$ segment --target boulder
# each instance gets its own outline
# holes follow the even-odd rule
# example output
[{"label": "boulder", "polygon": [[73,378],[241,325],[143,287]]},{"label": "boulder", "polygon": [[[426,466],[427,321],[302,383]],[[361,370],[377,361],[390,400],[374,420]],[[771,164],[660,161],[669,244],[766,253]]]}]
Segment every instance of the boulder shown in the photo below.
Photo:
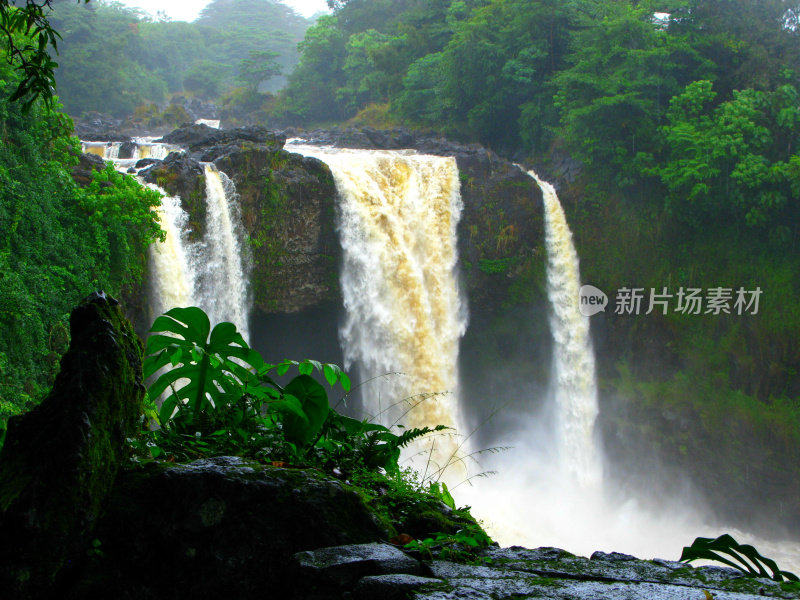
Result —
[{"label": "boulder", "polygon": [[120,159],[132,159],[137,148],[137,144],[132,141],[125,141],[119,146],[118,157]]},{"label": "boulder", "polygon": [[295,554],[293,558],[296,563],[302,579],[309,580],[313,579],[320,585],[337,587],[343,589],[354,584],[365,575],[392,574],[423,575],[425,572],[421,563],[390,544],[380,543],[371,543],[322,548],[314,551],[306,551]]},{"label": "boulder", "polygon": [[[285,142],[285,136],[258,126],[250,126],[227,130],[216,129],[203,124],[194,124],[174,130],[157,141],[183,146],[193,153],[202,150],[203,161],[210,161],[244,144],[265,146],[273,150],[281,149]],[[216,151],[210,152],[211,147],[217,147]]]},{"label": "boulder", "polygon": [[67,569],[84,557],[108,493],[128,452],[127,438],[138,428],[144,392],[141,371],[142,345],[114,299],[100,291],[86,299],[70,316],[71,344],[61,363],[61,370],[48,397],[32,411],[9,420],[5,444],[0,455],[0,584],[4,598],[38,599],[59,582]]},{"label": "boulder", "polygon": [[176,599],[235,598],[240,600],[287,597],[299,583],[292,568],[292,556],[299,551],[329,546],[372,542],[387,538],[387,534],[356,492],[345,489],[340,482],[313,470],[277,468],[233,457],[218,457],[180,465],[156,464],[122,473],[108,502],[108,511],[96,533],[99,550],[65,598],[108,597],[123,599],[170,598]]},{"label": "boulder", "polygon": [[85,153],[78,156],[78,164],[72,167],[72,176],[76,183],[83,187],[89,186],[93,179],[93,171],[101,171],[105,169],[106,165],[105,161],[98,155],[90,153]]}]

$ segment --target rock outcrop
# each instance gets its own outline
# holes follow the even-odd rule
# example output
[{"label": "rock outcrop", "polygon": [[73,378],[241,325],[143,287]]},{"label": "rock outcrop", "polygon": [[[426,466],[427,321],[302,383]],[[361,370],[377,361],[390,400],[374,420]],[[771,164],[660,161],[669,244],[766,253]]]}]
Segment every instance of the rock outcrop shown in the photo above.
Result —
[{"label": "rock outcrop", "polygon": [[79,154],[77,165],[73,166],[72,171],[72,176],[76,183],[83,187],[90,185],[93,180],[93,171],[101,171],[105,169],[106,165],[105,161],[98,155],[90,153]]},{"label": "rock outcrop", "polygon": [[193,153],[204,150],[198,157],[201,161],[213,161],[224,153],[226,148],[233,148],[238,147],[247,142],[253,145],[265,146],[273,150],[279,150],[285,142],[285,136],[258,126],[250,126],[227,130],[215,129],[203,124],[195,124],[177,129],[165,135],[158,141],[181,146]]},{"label": "rock outcrop", "polygon": [[335,229],[336,190],[330,170],[322,162],[285,151],[261,147],[254,148],[243,147],[229,151],[215,161],[216,165],[232,179],[239,194],[244,227],[250,237],[253,256],[252,290],[257,307],[265,312],[280,313],[296,312],[326,301],[338,299],[338,274],[340,249]]},{"label": "rock outcrop", "polygon": [[[187,154],[173,154],[141,172],[146,181],[159,184],[170,194],[180,196],[195,236],[201,236],[205,229],[205,191],[202,162],[212,162],[233,180],[240,198],[245,229],[251,241],[254,260],[252,283],[255,305],[265,313],[292,313],[338,298],[339,245],[335,231],[336,188],[328,167],[319,161],[283,150],[285,135],[254,126],[222,131],[204,125],[191,125],[165,135],[161,141],[187,148]],[[526,301],[534,289],[542,287],[544,275],[543,227],[541,193],[534,181],[515,165],[476,144],[462,144],[438,138],[416,136],[404,129],[381,131],[367,128],[310,132],[307,136],[314,143],[381,149],[416,148],[419,152],[455,157],[459,167],[464,208],[459,226],[459,249],[470,305],[492,310],[504,304]]]},{"label": "rock outcrop", "polygon": [[293,597],[337,600],[341,598],[398,600],[408,598],[419,600],[455,600],[461,598],[480,600],[554,599],[575,600],[625,600],[636,598],[651,600],[703,600],[709,598],[720,600],[755,600],[759,598],[799,598],[800,589],[766,579],[749,579],[734,569],[711,566],[694,568],[684,563],[657,559],[648,562],[625,554],[595,552],[589,560],[556,548],[490,548],[479,553],[483,564],[474,566],[439,560],[419,562],[386,545],[370,544],[327,548],[295,554],[294,559],[299,584]]},{"label": "rock outcrop", "polygon": [[72,312],[70,319],[71,344],[61,363],[61,370],[48,397],[33,411],[9,420],[6,439],[0,458],[0,587],[4,598],[36,599],[55,587],[67,569],[83,557],[119,468],[128,451],[127,438],[138,426],[144,392],[141,370],[141,343],[114,299],[99,291],[88,298]]},{"label": "rock outcrop", "polygon": [[206,188],[204,167],[197,160],[179,152],[172,152],[162,161],[151,159],[145,159],[151,162],[145,165],[145,169],[140,172],[140,176],[148,183],[156,184],[171,196],[176,196],[180,198],[182,207],[189,216],[189,224],[192,239],[199,239],[204,235],[206,228]]},{"label": "rock outcrop", "polygon": [[286,597],[296,582],[289,570],[293,553],[329,545],[365,543],[388,538],[387,533],[356,492],[314,470],[275,468],[233,457],[219,457],[181,465],[155,464],[121,473],[107,503],[108,509],[96,533],[100,549],[89,561],[66,598],[113,597],[122,599],[173,598],[244,598]]}]

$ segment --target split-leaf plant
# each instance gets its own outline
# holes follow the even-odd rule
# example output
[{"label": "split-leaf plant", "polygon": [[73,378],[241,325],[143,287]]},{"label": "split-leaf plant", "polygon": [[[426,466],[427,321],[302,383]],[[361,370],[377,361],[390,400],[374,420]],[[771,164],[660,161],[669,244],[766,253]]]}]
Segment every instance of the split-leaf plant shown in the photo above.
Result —
[{"label": "split-leaf plant", "polygon": [[760,554],[752,545],[740,544],[729,534],[724,534],[714,539],[699,537],[695,539],[691,546],[684,547],[680,559],[681,561],[688,562],[700,559],[717,561],[739,570],[749,577],[764,577],[780,582],[784,581],[799,582],[800,578],[793,573],[779,569],[775,561]]},{"label": "split-leaf plant", "polygon": [[[173,308],[155,320],[146,344],[144,374],[147,379],[153,379],[148,391],[149,399],[160,399],[160,409],[150,411],[160,424],[159,428],[152,427],[137,444],[156,458],[166,453],[179,460],[222,454],[235,454],[295,464],[313,464],[343,471],[367,469],[397,472],[400,449],[420,436],[446,428],[442,426],[409,429],[398,435],[381,425],[347,417],[330,408],[327,390],[311,375],[317,370],[331,387],[339,384],[346,395],[350,389],[350,379],[338,366],[310,360],[300,362],[288,360],[278,364],[267,364],[258,352],[250,348],[232,323],[221,322],[212,329],[209,318],[199,307]],[[299,372],[284,386],[276,380],[295,368]]]}]

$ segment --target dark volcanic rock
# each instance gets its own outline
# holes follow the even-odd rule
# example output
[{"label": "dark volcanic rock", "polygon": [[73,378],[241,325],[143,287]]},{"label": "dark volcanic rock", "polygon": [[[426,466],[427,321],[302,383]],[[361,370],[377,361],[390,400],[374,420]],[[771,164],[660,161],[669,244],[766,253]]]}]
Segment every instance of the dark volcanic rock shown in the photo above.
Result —
[{"label": "dark volcanic rock", "polygon": [[118,159],[128,159],[133,158],[135,152],[137,148],[137,144],[131,141],[125,141],[120,145],[118,153]]},{"label": "dark volcanic rock", "polygon": [[338,299],[338,260],[340,249],[334,223],[336,192],[332,176],[328,167],[318,160],[267,147],[240,148],[215,161],[218,168],[233,180],[240,200],[243,225],[250,238],[253,251],[253,273],[251,280],[256,306],[266,312],[296,312],[327,300]]},{"label": "dark volcanic rock", "polygon": [[306,551],[295,554],[293,559],[296,563],[298,587],[294,591],[296,597],[304,597],[326,595],[337,596],[348,589],[352,589],[362,578],[369,576],[394,574],[420,576],[426,573],[422,564],[394,546],[383,543],[371,543],[322,548],[314,551]]},{"label": "dark volcanic rock", "polygon": [[86,153],[79,156],[79,163],[72,168],[72,176],[76,183],[84,187],[88,186],[93,181],[93,171],[101,171],[105,169],[106,165],[105,161],[98,155],[90,153]]},{"label": "dark volcanic rock", "polygon": [[38,598],[53,586],[65,568],[84,556],[102,507],[128,449],[126,439],[138,426],[144,391],[141,378],[141,343],[114,299],[99,292],[91,296],[72,312],[70,319],[71,345],[61,362],[61,370],[48,397],[33,411],[9,420],[6,440],[0,459],[0,585],[3,598]]},{"label": "dark volcanic rock", "polygon": [[[228,130],[215,129],[203,124],[196,124],[177,129],[164,136],[158,141],[183,146],[193,153],[204,150],[198,158],[204,161],[211,161],[245,144],[265,146],[272,150],[277,150],[283,147],[285,136],[258,126],[251,126]],[[211,147],[218,147],[214,152]]]},{"label": "dark volcanic rock", "polygon": [[213,120],[219,118],[219,112],[218,108],[214,103],[197,98],[189,98],[179,95],[174,97],[170,100],[170,104],[176,104],[182,107],[193,120],[202,119],[208,119]]},{"label": "dark volcanic rock", "polygon": [[108,504],[110,508],[97,532],[103,555],[95,557],[66,598],[109,597],[124,599],[175,598],[223,598],[254,599],[287,597],[298,582],[290,568],[293,553],[325,546],[371,542],[388,537],[359,495],[315,471],[266,467],[231,457],[221,457],[180,465],[150,465],[140,470],[121,473]]},{"label": "dark volcanic rock", "polygon": [[82,118],[74,120],[74,127],[75,135],[82,140],[91,141],[100,141],[121,142],[130,141],[131,137],[121,132],[122,120],[115,119],[109,115],[95,112],[91,112]]},{"label": "dark volcanic rock", "polygon": [[159,159],[151,158],[143,158],[138,160],[135,165],[135,169],[142,169],[146,167],[150,166],[158,162],[160,162]]},{"label": "dark volcanic rock", "polygon": [[[553,548],[527,549],[518,547],[506,548],[490,548],[477,552],[486,562],[482,565],[467,565],[436,559],[421,564],[399,560],[395,563],[381,555],[381,544],[363,545],[327,548],[296,554],[299,577],[293,598],[336,599],[355,598],[359,600],[412,598],[416,600],[516,600],[520,599],[609,600],[679,600],[713,598],[720,600],[757,600],[764,597],[799,598],[800,593],[771,580],[744,578],[740,572],[729,568],[711,567],[693,568],[685,563],[672,563],[678,566],[663,567],[663,561],[645,561],[623,555],[604,555],[587,559]],[[427,576],[414,575],[423,571]]]},{"label": "dark volcanic rock", "polygon": [[206,213],[206,205],[205,198],[206,190],[204,166],[194,159],[180,152],[172,152],[162,161],[154,161],[153,165],[139,173],[146,182],[160,186],[168,195],[180,197],[182,206],[189,213],[189,225],[192,231],[192,237],[200,237],[205,233]]}]

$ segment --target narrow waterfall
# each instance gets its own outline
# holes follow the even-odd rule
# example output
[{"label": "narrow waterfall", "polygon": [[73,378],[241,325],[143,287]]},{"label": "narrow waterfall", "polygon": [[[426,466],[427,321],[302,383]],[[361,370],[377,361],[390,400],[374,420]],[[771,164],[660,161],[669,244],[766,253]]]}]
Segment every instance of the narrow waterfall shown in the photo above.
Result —
[{"label": "narrow waterfall", "polygon": [[193,257],[194,248],[188,240],[187,229],[188,215],[181,207],[180,198],[168,196],[161,188],[152,184],[144,184],[164,195],[161,206],[158,212],[161,227],[166,233],[165,242],[152,244],[149,249],[150,263],[149,291],[151,320],[173,307],[182,307],[196,305],[195,294],[195,286],[197,281],[196,262]]},{"label": "narrow waterfall", "polygon": [[[550,327],[553,340],[553,366],[544,411],[522,410],[517,416],[518,430],[505,432],[497,444],[512,447],[509,451],[490,458],[483,463],[484,469],[497,471],[497,475],[468,489],[459,488],[461,499],[474,507],[473,513],[484,520],[490,532],[503,545],[520,544],[530,547],[553,545],[578,553],[602,549],[627,548],[624,544],[608,547],[609,540],[618,539],[619,533],[609,531],[618,526],[605,510],[602,483],[602,465],[593,432],[598,409],[594,354],[589,333],[589,318],[582,315],[579,306],[580,275],[578,258],[564,212],[553,187],[529,170],[528,175],[534,179],[542,191],[545,228],[547,294],[550,305]],[[530,405],[540,404],[529,398]]]},{"label": "narrow waterfall", "polygon": [[534,171],[527,172],[536,181],[543,194],[547,256],[547,292],[552,311],[550,322],[554,345],[553,359],[554,374],[551,386],[556,408],[560,466],[569,472],[580,485],[590,488],[599,486],[602,479],[602,469],[594,439],[593,431],[598,409],[594,355],[589,330],[589,318],[580,312],[579,303],[580,275],[578,257],[564,212],[552,185],[539,179]]},{"label": "narrow waterfall", "polygon": [[248,291],[248,253],[243,241],[237,197],[233,183],[212,164],[205,164],[207,222],[205,235],[199,255],[197,295],[198,305],[207,312],[212,323],[223,321],[233,322],[246,340],[249,339],[248,314],[249,310]]},{"label": "narrow waterfall", "polygon": [[[410,151],[369,151],[289,145],[289,150],[320,159],[332,169],[339,195],[338,226],[343,252],[343,264],[340,277],[346,317],[339,332],[348,368],[357,364],[360,381],[369,381],[364,392],[365,409],[388,425],[396,421],[408,426],[457,425],[457,361],[459,341],[466,329],[466,309],[458,289],[456,274],[456,229],[462,209],[457,166],[453,158],[419,155]],[[453,439],[436,441],[440,459],[446,462],[456,449]]]},{"label": "narrow waterfall", "polygon": [[[249,250],[245,244],[237,196],[233,182],[212,164],[204,164],[204,171],[206,186],[206,230],[202,240],[192,242],[188,226],[189,217],[182,207],[180,197],[171,197],[155,185],[142,183],[164,195],[159,213],[162,228],[166,231],[166,241],[150,246],[150,318],[154,317],[176,306],[198,306],[207,312],[212,324],[224,321],[233,322],[246,340],[249,339],[249,311],[248,282],[250,265]],[[164,158],[171,152],[182,150],[177,146],[155,142],[153,138],[134,138],[133,159],[119,159],[120,142],[82,142],[82,149],[114,162],[119,170],[126,171],[140,158]]]}]

